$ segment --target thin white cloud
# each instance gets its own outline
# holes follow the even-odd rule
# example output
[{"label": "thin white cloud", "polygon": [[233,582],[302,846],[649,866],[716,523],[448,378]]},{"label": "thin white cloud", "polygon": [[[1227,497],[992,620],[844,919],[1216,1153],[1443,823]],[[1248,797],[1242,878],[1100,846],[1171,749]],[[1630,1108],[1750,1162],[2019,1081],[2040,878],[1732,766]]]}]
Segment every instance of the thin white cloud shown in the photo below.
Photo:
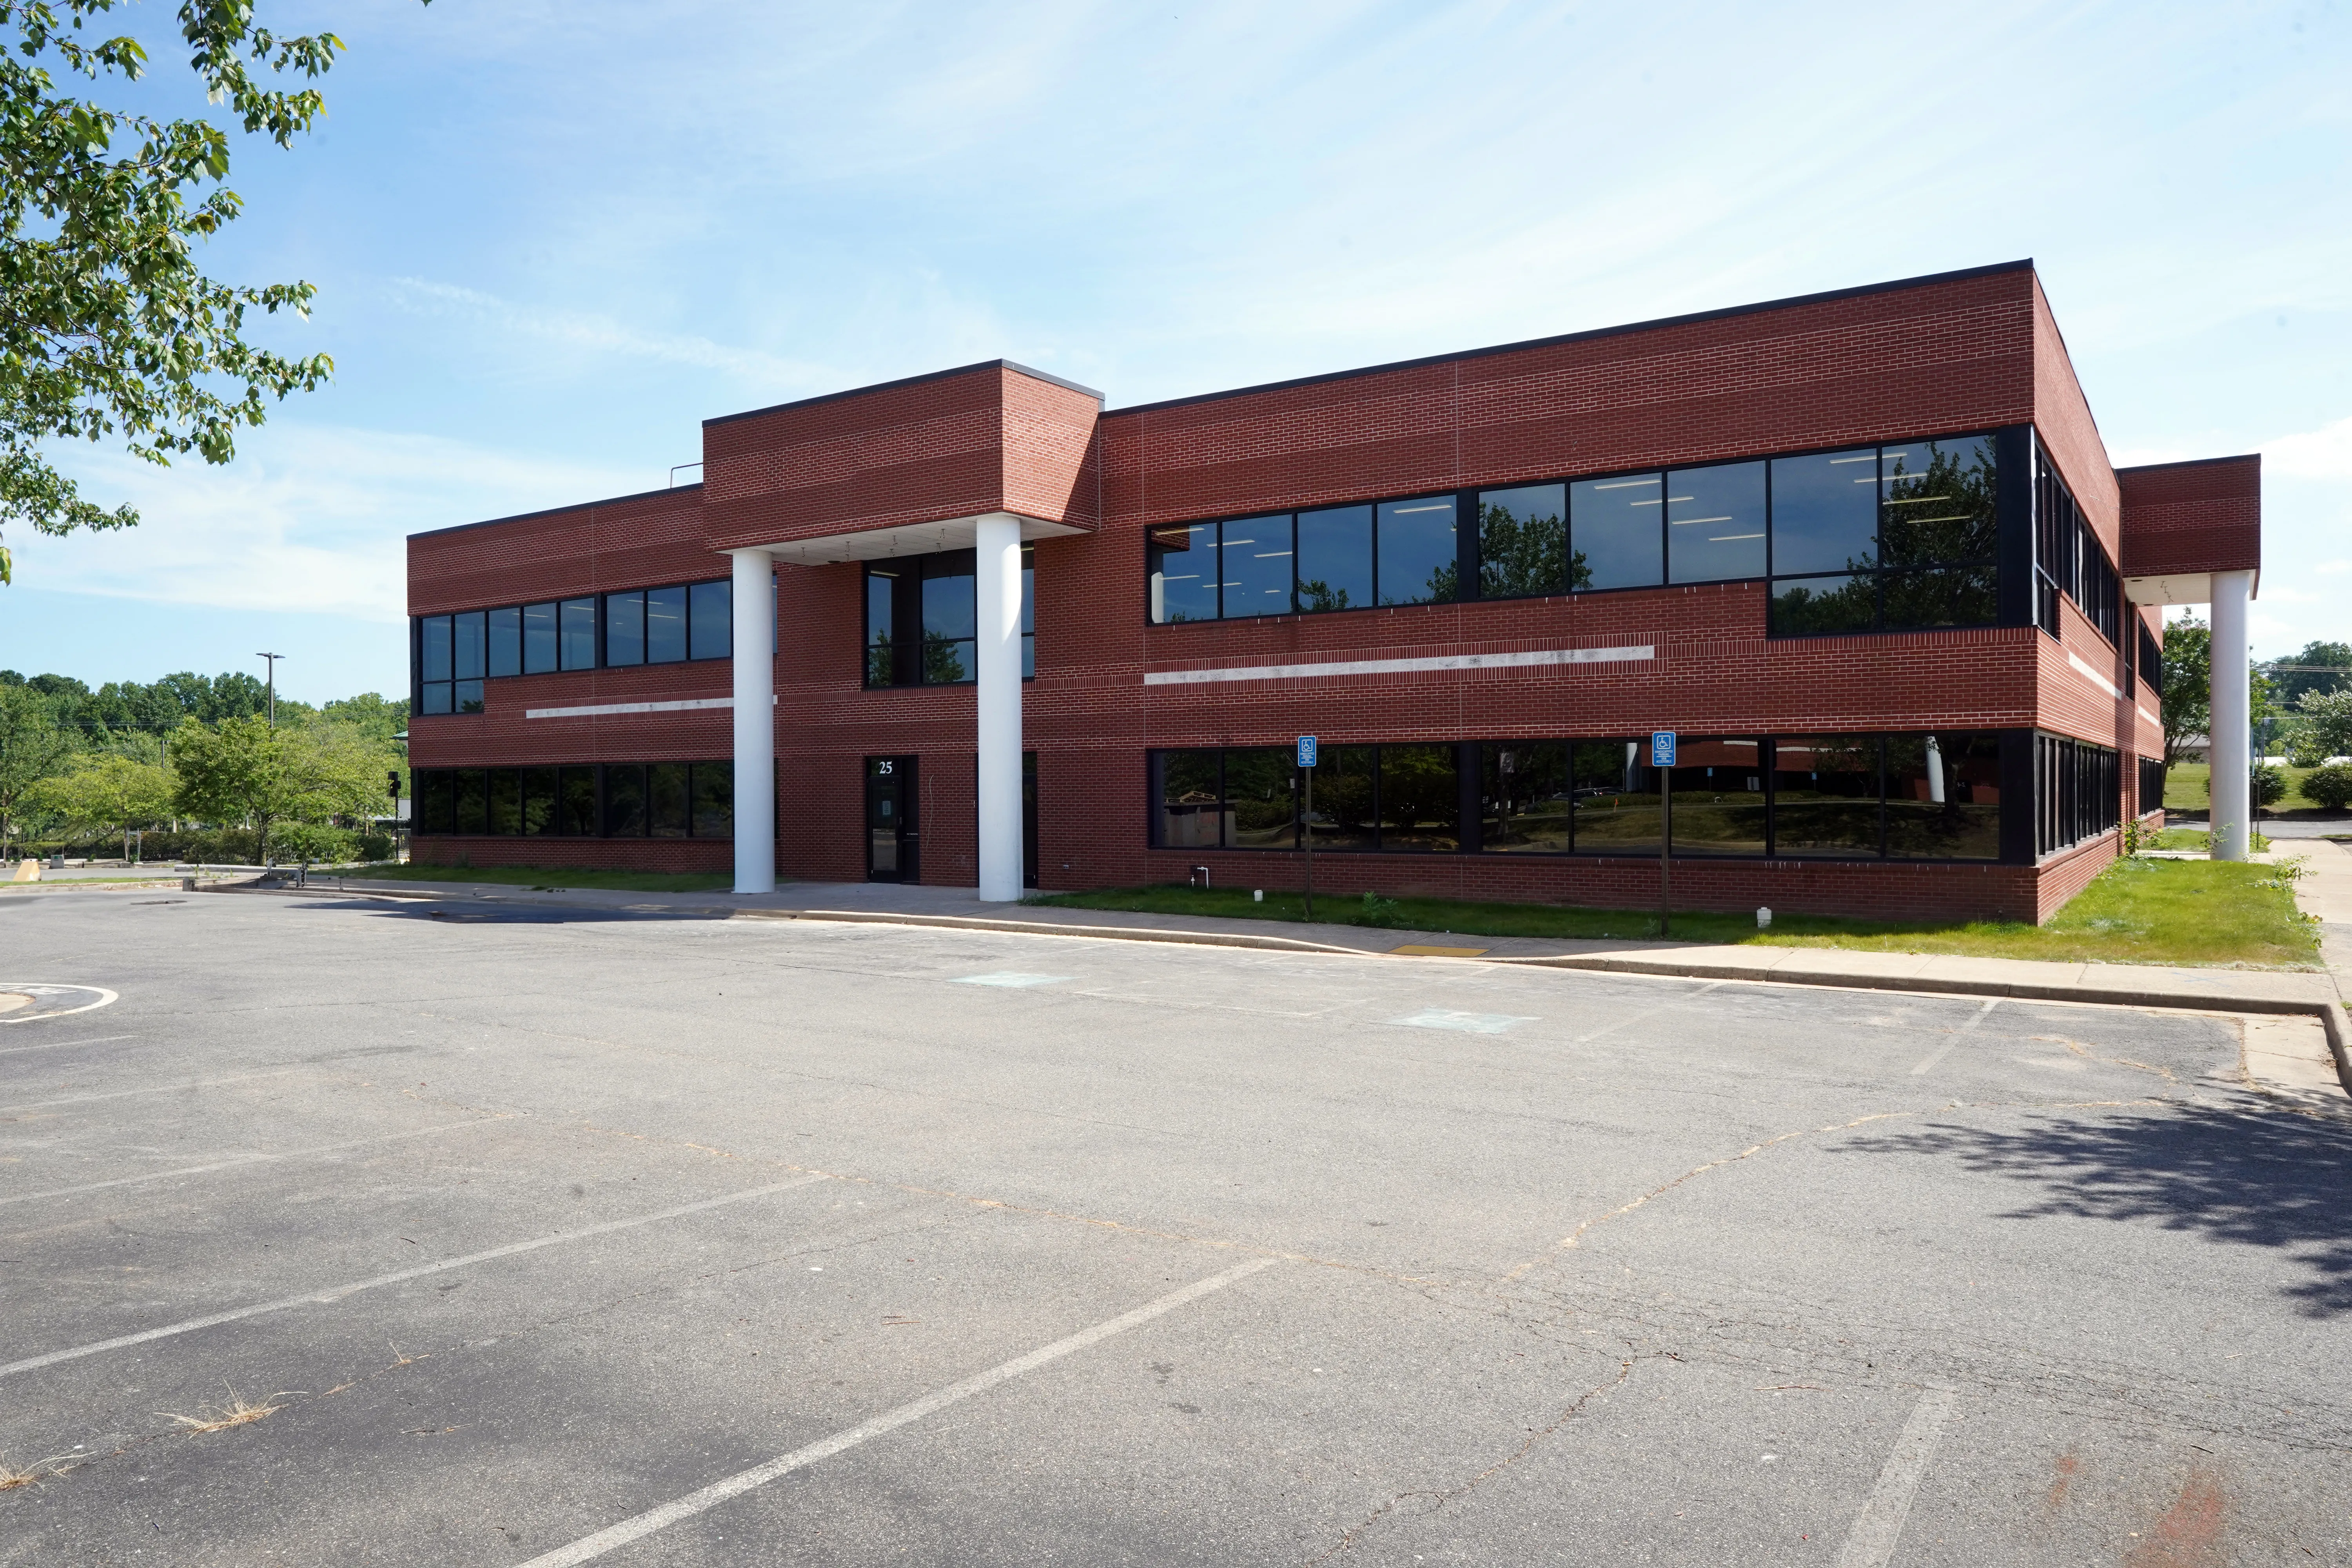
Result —
[{"label": "thin white cloud", "polygon": [[18,582],[127,600],[227,607],[331,612],[367,622],[397,621],[405,615],[405,536],[414,531],[656,487],[663,477],[635,469],[497,453],[444,437],[281,424],[250,436],[235,464],[217,468],[190,461],[164,469],[118,456],[86,458],[72,466],[88,496],[129,502],[142,514],[138,528],[56,539],[12,530]]},{"label": "thin white cloud", "polygon": [[2264,443],[2262,451],[2267,473],[2300,479],[2352,479],[2352,416],[2311,431],[2292,435]]},{"label": "thin white cloud", "polygon": [[646,331],[598,313],[538,310],[523,307],[478,290],[418,278],[391,279],[388,298],[396,308],[417,316],[463,319],[474,323],[593,354],[645,359],[720,372],[767,387],[812,390],[832,384],[835,374],[825,366],[722,344],[702,336]]}]

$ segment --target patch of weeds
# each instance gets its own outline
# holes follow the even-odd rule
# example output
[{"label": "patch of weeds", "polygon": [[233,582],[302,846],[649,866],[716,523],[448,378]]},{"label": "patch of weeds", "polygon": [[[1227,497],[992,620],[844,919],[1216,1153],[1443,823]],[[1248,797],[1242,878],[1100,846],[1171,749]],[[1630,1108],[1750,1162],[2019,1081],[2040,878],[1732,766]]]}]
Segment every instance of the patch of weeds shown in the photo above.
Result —
[{"label": "patch of weeds", "polygon": [[166,1412],[156,1412],[182,1424],[189,1436],[215,1432],[257,1422],[284,1407],[278,1401],[298,1391],[279,1391],[258,1404],[248,1403],[226,1384],[231,1397],[226,1405],[195,1416]]},{"label": "patch of weeds", "polygon": [[4,1454],[0,1454],[0,1491],[16,1489],[66,1473],[60,1463],[71,1456],[58,1456],[35,1462],[29,1468],[19,1469],[8,1461]]},{"label": "patch of weeds", "polygon": [[1408,923],[1398,900],[1368,890],[1362,897],[1360,915],[1353,923],[1381,929],[1402,929]]}]

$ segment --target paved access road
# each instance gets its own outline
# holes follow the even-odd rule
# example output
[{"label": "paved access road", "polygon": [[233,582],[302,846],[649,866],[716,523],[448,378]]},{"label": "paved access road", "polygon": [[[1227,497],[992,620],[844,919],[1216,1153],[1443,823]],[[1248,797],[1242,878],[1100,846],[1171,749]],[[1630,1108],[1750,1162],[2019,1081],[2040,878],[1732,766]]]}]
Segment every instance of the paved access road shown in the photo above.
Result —
[{"label": "paved access road", "polygon": [[2238,1025],[2210,1016],[900,928],[141,891],[0,905],[0,980],[113,991],[104,1006],[0,1025],[0,1452],[46,1479],[0,1492],[0,1564],[1724,1563],[2189,1565],[2352,1562],[2352,1121],[2284,1110],[2240,1077]]}]

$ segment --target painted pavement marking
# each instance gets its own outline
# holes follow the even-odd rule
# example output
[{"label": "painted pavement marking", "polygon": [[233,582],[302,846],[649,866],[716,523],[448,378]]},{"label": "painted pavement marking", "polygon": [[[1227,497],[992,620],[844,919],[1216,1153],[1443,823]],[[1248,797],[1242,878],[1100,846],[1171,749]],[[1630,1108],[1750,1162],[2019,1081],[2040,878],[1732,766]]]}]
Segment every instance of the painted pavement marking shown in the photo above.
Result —
[{"label": "painted pavement marking", "polygon": [[1833,1568],[1884,1568],[1891,1560],[1921,1479],[1956,1404],[1957,1393],[1951,1387],[1933,1386],[1919,1400],[1884,1466],[1870,1495],[1834,1562]]}]

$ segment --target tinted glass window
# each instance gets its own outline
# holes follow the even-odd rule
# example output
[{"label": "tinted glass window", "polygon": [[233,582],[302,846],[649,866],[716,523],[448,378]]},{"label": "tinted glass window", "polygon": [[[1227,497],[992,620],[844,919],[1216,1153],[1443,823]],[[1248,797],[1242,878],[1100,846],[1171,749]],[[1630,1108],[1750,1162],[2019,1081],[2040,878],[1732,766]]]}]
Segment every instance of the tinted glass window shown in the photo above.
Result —
[{"label": "tinted glass window", "polygon": [[460,713],[479,713],[485,710],[484,682],[479,679],[456,681],[452,686],[454,711]]},{"label": "tinted glass window", "polygon": [[640,765],[607,765],[604,770],[605,795],[604,832],[609,837],[644,837],[647,830],[646,769]]},{"label": "tinted glass window", "polygon": [[1033,679],[1034,675],[1034,552],[1031,547],[1024,546],[1022,552],[1023,565],[1023,590],[1021,620],[1023,667],[1022,675],[1024,679]]},{"label": "tinted glass window", "polygon": [[1871,630],[1876,624],[1877,579],[1870,574],[1774,581],[1769,609],[1769,634],[1778,637],[1823,635]]},{"label": "tinted glass window", "polygon": [[430,835],[446,835],[454,831],[453,776],[447,770],[425,770],[414,773],[415,794],[415,831]]},{"label": "tinted glass window", "polygon": [[522,609],[524,673],[541,673],[552,671],[558,668],[558,606],[552,602],[525,605]]},{"label": "tinted glass window", "polygon": [[1601,589],[1657,585],[1663,583],[1663,480],[1654,474],[1579,481],[1570,485],[1570,576],[1579,588]]},{"label": "tinted glass window", "polygon": [[1481,746],[1481,847],[1487,852],[1564,853],[1571,847],[1571,795],[1568,744],[1560,742],[1488,742]]},{"label": "tinted glass window", "polygon": [[894,598],[898,577],[895,572],[868,567],[866,577],[866,684],[886,688],[895,680]]},{"label": "tinted glass window", "polygon": [[1351,506],[1297,513],[1297,606],[1300,611],[1316,612],[1367,607],[1373,604],[1372,511],[1370,506]]},{"label": "tinted glass window", "polygon": [[1882,537],[1885,566],[1902,566],[1929,563],[1990,562],[1997,552],[1996,466],[1992,439],[1989,437],[1920,442],[1881,448],[1881,476],[1885,495]]},{"label": "tinted glass window", "polygon": [[648,590],[646,595],[646,661],[652,663],[685,661],[688,652],[687,589],[677,586]]},{"label": "tinted glass window", "polygon": [[569,766],[560,770],[557,832],[566,836],[587,837],[596,835],[599,830],[597,770],[588,766]]},{"label": "tinted glass window", "polygon": [[451,616],[425,616],[419,621],[421,679],[425,681],[445,681],[452,679]]},{"label": "tinted glass window", "polygon": [[518,607],[511,606],[488,611],[488,675],[492,677],[509,677],[522,674],[521,635],[521,610]]},{"label": "tinted glass window", "polygon": [[446,681],[424,683],[421,688],[422,700],[422,711],[426,714],[446,714],[452,712],[453,700],[451,684]]},{"label": "tinted glass window", "polygon": [[1673,807],[1670,828],[1675,854],[1763,855],[1766,846],[1767,805],[1760,743],[1753,739],[1685,739],[1678,747],[1678,765],[1672,770]]},{"label": "tinted glass window", "polygon": [[591,669],[596,665],[596,602],[593,597],[562,600],[560,607],[561,666],[563,670]]},{"label": "tinted glass window", "polygon": [[656,763],[647,767],[647,817],[651,837],[683,837],[688,835],[690,824],[689,765],[682,763]]},{"label": "tinted glass window", "polygon": [[488,776],[485,769],[455,770],[455,831],[459,834],[478,835],[486,832],[488,805]]},{"label": "tinted glass window", "polygon": [[1370,746],[1325,746],[1321,747],[1310,785],[1314,847],[1318,850],[1370,850],[1377,847],[1377,748]]},{"label": "tinted glass window", "polygon": [[1224,752],[1226,847],[1236,848],[1289,849],[1297,847],[1297,770],[1290,748],[1243,748]]},{"label": "tinted glass window", "polygon": [[536,836],[552,834],[559,830],[556,811],[558,770],[549,767],[524,769],[520,771],[520,830],[524,835]]},{"label": "tinted glass window", "polygon": [[487,616],[479,611],[452,616],[454,637],[453,678],[461,680],[479,680],[487,672]]},{"label": "tinted glass window", "polygon": [[692,771],[692,833],[697,837],[727,837],[732,836],[732,763],[721,761],[694,763]]},{"label": "tinted glass window", "polygon": [[690,655],[695,659],[727,658],[731,654],[731,583],[725,581],[694,584],[690,590]]},{"label": "tinted glass window", "polygon": [[646,662],[646,595],[642,591],[605,595],[605,663],[611,667],[635,666]]},{"label": "tinted glass window", "polygon": [[1157,754],[1160,773],[1158,842],[1166,847],[1218,847],[1221,843],[1222,801],[1219,773],[1219,753],[1214,750],[1170,751]]},{"label": "tinted glass window", "polygon": [[1544,485],[1481,492],[1478,498],[1478,552],[1482,595],[1488,597],[1535,595],[1560,592],[1567,538],[1566,489],[1562,485]]},{"label": "tinted glass window", "polygon": [[1951,732],[1921,736],[1893,736],[1886,739],[1886,847],[1889,857],[1993,859],[1999,858],[2000,802],[1998,734],[1989,732]]},{"label": "tinted glass window", "polygon": [[1877,565],[1877,449],[1865,449],[1778,459],[1771,463],[1771,570],[1777,574],[1864,571]]},{"label": "tinted glass window", "polygon": [[1657,774],[1649,766],[1647,740],[1578,741],[1570,744],[1570,763],[1575,796],[1574,847],[1579,853],[1656,856],[1659,847],[1660,805]]},{"label": "tinted glass window", "polygon": [[1285,514],[1227,521],[1222,525],[1222,614],[1228,618],[1288,613],[1291,609],[1293,555],[1290,515]]},{"label": "tinted glass window", "polygon": [[953,683],[975,679],[974,638],[976,620],[975,552],[957,550],[925,557],[921,564],[922,679],[927,684]]},{"label": "tinted glass window", "polygon": [[521,779],[518,769],[491,770],[488,775],[488,833],[499,836],[514,836],[521,832]]},{"label": "tinted glass window", "polygon": [[1987,563],[1886,573],[1879,579],[1882,624],[1890,630],[1993,625],[1998,619],[1996,566]]},{"label": "tinted glass window", "polygon": [[1159,624],[1217,619],[1219,607],[1215,524],[1197,524],[1186,526],[1155,527],[1149,531],[1147,552],[1151,621]]},{"label": "tinted glass window", "polygon": [[1775,853],[1782,858],[1875,858],[1880,852],[1880,749],[1877,736],[1784,736],[1776,742],[1773,767]]},{"label": "tinted glass window", "polygon": [[1384,851],[1453,853],[1460,847],[1460,804],[1457,773],[1458,748],[1450,744],[1388,745],[1380,748],[1379,790],[1380,845]]},{"label": "tinted glass window", "polygon": [[1686,583],[1765,576],[1767,466],[1764,462],[1747,462],[1672,471],[1667,477],[1667,514],[1672,582]]},{"label": "tinted glass window", "polygon": [[1380,503],[1377,521],[1379,603],[1385,605],[1451,602],[1460,597],[1456,552],[1455,502],[1453,497],[1441,496]]}]

